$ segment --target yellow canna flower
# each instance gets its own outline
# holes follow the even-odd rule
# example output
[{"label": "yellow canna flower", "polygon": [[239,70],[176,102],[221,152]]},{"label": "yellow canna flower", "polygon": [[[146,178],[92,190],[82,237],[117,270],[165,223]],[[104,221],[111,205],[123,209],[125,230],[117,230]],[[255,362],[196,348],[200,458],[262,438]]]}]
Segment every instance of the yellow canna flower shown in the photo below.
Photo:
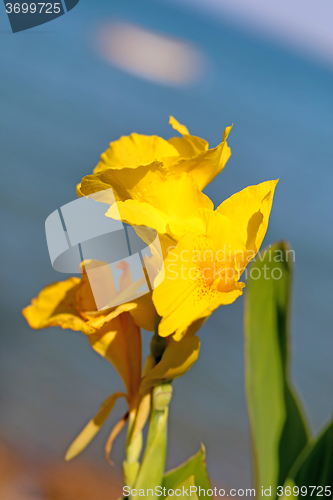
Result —
[{"label": "yellow canna flower", "polygon": [[[227,127],[224,132],[222,143],[215,148],[209,150],[207,142],[203,139],[190,135],[187,128],[171,116],[169,122],[182,136],[166,140],[157,136],[147,136],[134,133],[129,136],[123,136],[118,140],[110,143],[109,149],[101,155],[101,159],[92,174],[97,174],[112,169],[118,182],[127,191],[133,189],[139,180],[146,175],[148,170],[159,170],[165,173],[179,173],[186,172],[193,176],[201,190],[223,169],[231,153],[226,140],[232,127]],[[102,187],[104,176],[87,176],[81,186],[79,184],[79,190],[84,187],[85,191],[89,190],[87,184],[91,182],[92,186],[96,187],[95,181],[100,182]],[[135,182],[131,183],[126,182],[132,174],[135,178]],[[119,198],[123,194],[119,185]],[[140,172],[133,172],[138,168]],[[85,192],[82,194],[91,194]],[[98,191],[102,189],[94,189]]]},{"label": "yellow canna flower", "polygon": [[[131,484],[136,477],[143,430],[151,408],[151,398],[154,387],[166,384],[185,373],[197,361],[201,342],[195,334],[207,317],[219,306],[233,303],[242,293],[244,283],[239,281],[248,263],[258,252],[266,232],[277,180],[248,187],[226,200],[214,211],[213,202],[201,191],[224,167],[231,153],[226,141],[231,127],[225,129],[221,144],[211,150],[203,139],[190,135],[186,127],[170,116],[170,124],[183,136],[165,140],[159,137],[134,134],[111,143],[92,174],[85,177],[77,188],[78,196],[94,195],[94,200],[109,204],[105,215],[132,225],[140,238],[148,244],[151,240],[148,227],[158,232],[162,253],[150,243],[151,257],[146,257],[144,271],[154,282],[154,292],[137,297],[144,277],[133,283],[131,273],[127,263],[123,260],[116,265],[122,272],[119,281],[119,292],[111,277],[104,277],[105,263],[84,262],[81,278],[73,277],[46,287],[22,312],[32,328],[56,326],[84,332],[93,349],[113,365],[123,380],[125,391],[113,394],[106,399],[96,416],[90,421],[68,449],[65,459],[70,460],[80,453],[91,441],[109,416],[117,400],[123,396],[128,402],[128,411],[113,428],[105,448],[108,461],[113,441],[128,420],[128,432],[126,444],[125,476]],[[141,329],[155,332],[150,353],[142,370]],[[90,279],[94,279],[94,294],[109,298],[105,309],[98,311],[87,276],[92,268]],[[111,307],[115,303],[123,305]]]},{"label": "yellow canna flower", "polygon": [[[151,294],[146,294],[133,301],[108,310],[97,311],[94,299],[87,276],[83,273],[82,278],[72,277],[64,281],[50,285],[40,292],[37,298],[32,300],[32,304],[23,310],[23,314],[32,328],[38,329],[53,326],[58,326],[74,330],[79,330],[86,334],[90,344],[96,352],[109,361],[116,369],[123,381],[126,392],[118,392],[110,396],[103,404],[99,412],[88,424],[72,444],[66,454],[66,459],[70,460],[82,451],[95,436],[110,414],[118,398],[123,397],[128,401],[129,410],[125,417],[117,424],[111,433],[106,448],[107,457],[113,441],[129,417],[134,420],[139,400],[139,389],[141,381],[141,337],[139,325],[149,330],[154,330],[156,312],[152,303]],[[120,283],[127,279],[125,267],[120,279]]]},{"label": "yellow canna flower", "polygon": [[170,232],[168,224],[171,220],[177,222],[185,220],[198,208],[214,209],[211,200],[201,191],[224,167],[231,154],[226,141],[231,127],[225,130],[221,144],[215,148],[208,150],[208,143],[202,139],[189,135],[187,128],[170,116],[170,122],[175,129],[182,134],[182,137],[175,137],[167,141],[157,136],[148,136],[133,134],[111,143],[109,148],[103,155],[93,174],[84,177],[78,188],[79,196],[88,196],[94,193],[100,192],[101,201],[107,202],[107,192],[103,195],[102,191],[112,188],[117,204],[110,207],[107,215],[112,218],[119,219],[132,225],[143,225],[154,228],[161,234],[168,234],[172,237],[178,237]]},{"label": "yellow canna flower", "polygon": [[191,219],[183,223],[184,234],[175,246],[171,248],[164,262],[165,272],[165,279],[153,292],[153,300],[157,311],[161,318],[158,333],[163,337],[174,334],[176,339],[182,338],[191,324],[207,317],[219,306],[232,303],[241,295],[244,285],[239,279],[248,263],[258,252],[266,232],[275,188],[277,181],[269,181],[255,186],[251,186],[234,195],[221,204],[216,210],[199,209]]},{"label": "yellow canna flower", "polygon": [[92,334],[123,312],[129,311],[138,326],[150,331],[154,330],[156,314],[151,298],[151,294],[147,294],[140,297],[133,301],[121,305],[115,308],[97,311],[95,302],[87,275],[83,273],[82,278],[72,277],[64,281],[52,284],[44,288],[36,298],[32,300],[32,304],[23,309],[23,314],[31,327],[35,329],[39,329],[54,326],[59,326],[65,329],[70,329],[87,334]]},{"label": "yellow canna flower", "polygon": [[[105,400],[97,414],[89,422],[71,445],[66,454],[66,460],[71,460],[85,449],[99,431],[111,413],[118,398],[126,398],[129,410],[113,428],[105,447],[105,454],[108,461],[113,442],[128,420],[132,449],[133,441],[137,440],[134,450],[139,454],[141,447],[141,431],[145,424],[150,411],[150,394],[154,385],[180,376],[192,366],[199,354],[199,339],[193,335],[178,343],[172,342],[166,348],[158,365],[149,355],[142,374],[142,355],[140,327],[153,331],[156,320],[156,311],[153,305],[151,293],[141,296],[135,300],[107,310],[97,311],[87,274],[83,273],[81,278],[71,277],[64,281],[48,285],[22,312],[31,327],[35,329],[57,326],[83,332],[87,337],[93,349],[112,364],[122,378],[126,391],[114,393]],[[120,267],[124,270],[120,278],[120,289],[128,287],[125,261]],[[179,349],[174,348],[179,344]]]}]

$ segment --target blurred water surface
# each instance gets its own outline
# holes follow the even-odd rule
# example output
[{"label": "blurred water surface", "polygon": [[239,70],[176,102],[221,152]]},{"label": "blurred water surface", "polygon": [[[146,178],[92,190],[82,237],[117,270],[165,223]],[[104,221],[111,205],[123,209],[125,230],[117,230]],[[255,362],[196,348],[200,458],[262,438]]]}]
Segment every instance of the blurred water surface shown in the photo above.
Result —
[{"label": "blurred water surface", "polygon": [[[234,123],[229,143],[233,153],[225,170],[206,190],[216,205],[234,192],[248,185],[280,177],[265,244],[280,239],[288,239],[296,252],[293,304],[293,374],[310,414],[313,429],[318,430],[331,415],[333,374],[332,355],[331,257],[332,245],[333,69],[297,57],[274,45],[244,33],[220,19],[215,21],[176,6],[146,0],[139,2],[102,0],[87,3],[82,0],[71,13],[39,28],[12,35],[4,11],[0,12],[1,172],[1,221],[2,267],[0,374],[0,437],[20,447],[31,455],[61,457],[71,440],[111,392],[121,387],[121,382],[111,367],[93,352],[82,334],[56,329],[34,332],[25,323],[20,311],[43,286],[66,277],[51,269],[44,235],[44,221],[51,212],[75,198],[75,185],[85,175],[90,173],[110,141],[133,132],[173,136],[167,117],[172,114],[194,134],[206,138],[212,146],[217,145],[226,126]],[[215,312],[201,331],[202,349],[198,363],[174,386],[168,466],[174,466],[198,449],[200,439],[208,449],[208,465],[213,481],[223,481],[231,486],[250,486],[250,444],[243,385],[243,302],[240,298],[236,303]],[[190,85],[165,85],[131,75],[110,64],[98,51],[98,35],[106,24],[119,21],[129,23],[169,36],[180,38],[203,54],[205,68],[199,79]],[[102,446],[107,433],[106,428],[86,452],[86,457],[102,460]],[[121,437],[114,448],[114,460],[120,463],[122,454]],[[113,420],[122,414],[124,407],[118,405]]]}]

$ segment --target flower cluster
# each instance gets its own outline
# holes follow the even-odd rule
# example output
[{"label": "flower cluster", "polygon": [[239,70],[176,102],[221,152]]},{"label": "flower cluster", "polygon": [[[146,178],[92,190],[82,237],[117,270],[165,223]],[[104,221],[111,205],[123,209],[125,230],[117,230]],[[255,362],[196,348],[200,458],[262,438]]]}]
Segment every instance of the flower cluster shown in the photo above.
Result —
[{"label": "flower cluster", "polygon": [[[232,127],[225,128],[221,144],[209,150],[207,141],[189,134],[187,128],[172,117],[169,123],[182,135],[168,140],[159,137],[134,134],[111,143],[91,175],[85,176],[77,187],[77,196],[87,196],[112,188],[116,201],[110,205],[105,215],[133,226],[145,226],[157,231],[162,246],[165,276],[159,285],[150,293],[113,308],[98,311],[92,294],[83,263],[81,279],[73,277],[45,288],[23,313],[32,328],[55,326],[77,330],[85,334],[95,351],[112,363],[123,380],[126,391],[111,395],[103,404],[99,412],[88,424],[68,450],[66,457],[70,459],[82,451],[93,438],[106,420],[119,396],[127,399],[129,410],[112,430],[106,447],[107,457],[114,439],[128,420],[129,424],[128,443],[132,447],[141,440],[141,432],[150,410],[152,388],[180,376],[190,368],[198,357],[200,344],[196,332],[208,316],[219,306],[232,303],[241,293],[245,283],[239,281],[248,263],[258,252],[266,232],[275,188],[277,181],[268,181],[242,190],[220,204],[215,210],[212,201],[202,191],[223,169],[231,154],[226,140]],[[142,369],[140,328],[154,332],[152,351]],[[126,265],[119,279],[120,292],[126,271]],[[127,460],[135,462],[138,458],[135,454]]]}]

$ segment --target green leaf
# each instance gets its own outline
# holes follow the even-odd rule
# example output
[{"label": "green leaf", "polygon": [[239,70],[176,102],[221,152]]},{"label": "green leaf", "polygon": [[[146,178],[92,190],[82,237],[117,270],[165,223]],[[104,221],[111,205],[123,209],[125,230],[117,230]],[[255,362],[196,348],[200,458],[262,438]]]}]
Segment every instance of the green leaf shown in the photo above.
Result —
[{"label": "green leaf", "polygon": [[292,253],[286,243],[280,242],[264,250],[254,264],[250,267],[245,304],[245,341],[246,387],[247,399],[252,438],[255,484],[257,491],[261,494],[261,487],[266,488],[272,487],[272,491],[276,491],[276,486],[284,483],[291,467],[308,441],[308,430],[289,379],[289,313]]},{"label": "green leaf", "polygon": [[[194,481],[194,477],[192,476],[188,478],[182,483],[177,485],[177,486],[178,487],[172,488],[175,492],[176,489],[180,489],[183,494],[184,495],[178,495],[179,497],[184,498],[190,498],[193,500],[198,500],[198,497],[196,491],[197,489]],[[174,500],[175,495],[173,494],[169,496],[168,496],[166,500]],[[183,493],[185,489],[186,493]]]},{"label": "green leaf", "polygon": [[289,385],[288,380],[285,379],[285,395],[286,418],[280,441],[279,452],[279,468],[278,485],[283,484],[288,474],[296,459],[307,444],[309,439],[309,432],[301,409],[294,393]]},{"label": "green leaf", "polygon": [[[290,478],[300,489],[303,485],[307,487],[307,495],[300,494],[299,497],[305,498],[314,498],[320,496],[333,498],[333,420],[330,423],[317,439],[308,444],[301,454],[290,472]],[[331,487],[329,496],[325,494],[325,487]],[[311,492],[310,486],[316,486],[316,490]],[[318,487],[324,488],[319,490]]]},{"label": "green leaf", "polygon": [[203,492],[199,496],[199,486],[203,490],[205,490],[206,498],[212,499],[213,495],[208,495],[207,492],[211,487],[210,482],[206,468],[205,456],[205,449],[203,445],[201,445],[201,450],[181,465],[165,474],[163,482],[163,487],[165,487],[167,492],[170,489],[174,489],[181,483],[191,476],[194,476],[194,481],[195,485],[198,489],[198,498],[205,496]]},{"label": "green leaf", "polygon": [[[292,479],[288,479],[285,483],[283,487],[283,491],[281,496],[278,498],[281,500],[291,500],[293,499],[298,500],[298,494],[296,494],[298,490],[296,489],[297,487]],[[281,491],[281,489],[278,490]]]}]

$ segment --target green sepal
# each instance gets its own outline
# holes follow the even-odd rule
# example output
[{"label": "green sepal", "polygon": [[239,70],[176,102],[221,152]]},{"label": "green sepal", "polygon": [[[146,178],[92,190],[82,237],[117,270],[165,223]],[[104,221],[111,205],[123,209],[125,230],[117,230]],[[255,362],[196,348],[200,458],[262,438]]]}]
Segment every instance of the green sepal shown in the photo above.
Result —
[{"label": "green sepal", "polygon": [[137,461],[132,463],[127,462],[125,459],[123,462],[123,476],[124,484],[133,488],[139,471],[140,465],[141,464]]},{"label": "green sepal", "polygon": [[[194,477],[194,483],[197,488],[201,487],[206,493],[206,498],[214,498],[211,496],[207,495],[207,491],[212,488],[207,471],[205,458],[206,458],[205,448],[202,443],[200,451],[194,455],[181,465],[165,474],[163,481],[163,488],[166,488],[166,492],[170,489],[176,489],[176,487],[187,479],[192,476]],[[205,496],[202,492],[198,498]],[[161,498],[164,499],[163,495]]]},{"label": "green sepal", "polygon": [[[183,490],[183,487],[190,494],[186,494],[186,498],[189,498],[193,500],[198,500],[198,496],[194,489],[196,487],[194,479],[194,476],[190,476],[190,477],[180,484],[178,484],[175,488],[171,488],[174,490],[178,489]],[[174,495],[171,495],[166,498],[166,500],[174,500]],[[190,489],[193,488],[193,491]]]}]

